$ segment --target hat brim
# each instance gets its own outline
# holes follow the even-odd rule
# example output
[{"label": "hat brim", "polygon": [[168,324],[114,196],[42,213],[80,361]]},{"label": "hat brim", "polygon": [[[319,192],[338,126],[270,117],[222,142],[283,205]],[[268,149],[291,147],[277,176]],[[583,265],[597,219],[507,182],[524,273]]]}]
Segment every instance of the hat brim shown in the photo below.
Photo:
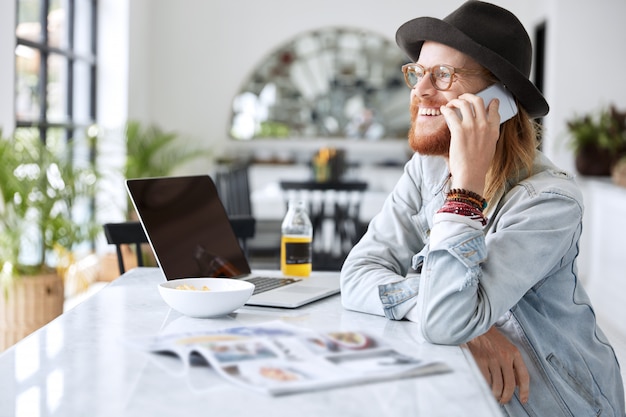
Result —
[{"label": "hat brim", "polygon": [[421,17],[409,21],[402,25],[396,33],[396,42],[412,61],[418,60],[424,41],[434,41],[451,47],[471,57],[494,74],[517,99],[521,105],[532,118],[544,116],[549,112],[549,105],[541,93],[531,81],[513,65],[493,51],[479,44],[460,30],[444,21],[430,17]]}]

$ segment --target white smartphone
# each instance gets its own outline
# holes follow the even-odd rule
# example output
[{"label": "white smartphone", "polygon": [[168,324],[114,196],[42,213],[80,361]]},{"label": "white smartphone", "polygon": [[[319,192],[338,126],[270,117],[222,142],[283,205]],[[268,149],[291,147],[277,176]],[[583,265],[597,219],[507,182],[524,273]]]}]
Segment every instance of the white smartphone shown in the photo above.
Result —
[{"label": "white smartphone", "polygon": [[[502,84],[496,83],[475,94],[482,98],[486,107],[487,107],[493,98],[498,98],[500,103],[499,106],[500,122],[501,124],[508,120],[517,114],[518,110],[514,99],[512,95]],[[460,110],[457,109],[457,113],[461,119],[462,118]]]}]

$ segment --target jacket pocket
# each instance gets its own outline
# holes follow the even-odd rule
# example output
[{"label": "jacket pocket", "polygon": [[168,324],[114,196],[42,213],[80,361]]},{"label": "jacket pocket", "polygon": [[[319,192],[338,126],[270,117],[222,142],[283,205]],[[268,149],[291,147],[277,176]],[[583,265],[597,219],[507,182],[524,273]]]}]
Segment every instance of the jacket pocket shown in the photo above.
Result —
[{"label": "jacket pocket", "polygon": [[[585,401],[589,408],[588,411],[594,413],[593,415],[598,416],[602,415],[602,409],[599,403],[595,399],[594,395],[587,389],[586,385],[576,378],[554,354],[550,354],[546,359],[561,378],[571,389],[577,396]],[[572,403],[567,405],[576,416],[581,415],[578,408],[572,409]],[[562,399],[567,403],[569,403],[566,398]],[[559,393],[562,397],[563,392]]]}]

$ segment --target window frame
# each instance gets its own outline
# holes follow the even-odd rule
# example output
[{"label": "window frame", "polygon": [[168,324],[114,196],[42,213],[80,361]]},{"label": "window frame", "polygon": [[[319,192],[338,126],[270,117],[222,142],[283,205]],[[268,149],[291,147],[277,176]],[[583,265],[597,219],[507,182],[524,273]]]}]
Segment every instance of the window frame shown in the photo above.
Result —
[{"label": "window frame", "polygon": [[[51,0],[38,0],[40,4],[39,24],[42,29],[42,33],[38,41],[19,37],[17,31],[19,20],[20,0],[16,0],[16,29],[15,33],[16,41],[16,51],[19,46],[31,48],[35,50],[40,54],[39,81],[36,97],[39,105],[39,111],[37,117],[29,119],[18,119],[17,90],[14,96],[14,117],[16,130],[27,128],[37,128],[41,140],[46,144],[49,130],[60,128],[71,153],[72,149],[71,141],[77,129],[85,129],[96,123],[97,83],[97,29],[98,0],[81,0],[91,4],[88,29],[90,41],[88,54],[75,52],[76,23],[75,18],[76,0],[64,0],[67,7],[67,19],[66,47],[49,45],[49,34],[47,23]],[[48,116],[48,65],[51,54],[64,60],[63,64],[67,75],[67,83],[63,92],[65,105],[63,121],[49,121]],[[76,63],[81,63],[87,65],[89,69],[88,85],[83,86],[88,92],[88,108],[86,112],[86,119],[82,121],[75,121],[74,95],[76,86],[76,79],[74,69]],[[94,163],[96,143],[91,143],[90,162]],[[17,81],[18,76],[17,59],[15,76]]]},{"label": "window frame", "polygon": [[[21,134],[20,130],[30,135],[36,130],[39,138],[45,145],[53,145],[54,151],[63,153],[76,166],[88,167],[97,170],[96,158],[98,145],[97,138],[92,132],[98,129],[89,129],[97,124],[97,68],[98,0],[61,0],[61,4],[66,10],[65,18],[66,22],[61,34],[65,38],[56,46],[50,45],[48,22],[50,5],[54,0],[30,0],[38,3],[40,33],[37,40],[30,39],[18,36],[20,21],[20,2],[29,0],[15,0],[15,15],[14,90],[13,97],[14,107],[13,116],[15,123],[14,134]],[[38,83],[35,96],[38,104],[38,114],[20,118],[20,109],[17,102],[19,93],[18,86],[19,74],[18,52],[20,46],[31,48],[39,53]],[[60,120],[49,120],[49,86],[54,82],[49,79],[48,67],[51,55],[56,59],[63,60],[59,67],[64,69],[61,74],[64,79],[61,102],[63,105]],[[94,220],[96,216],[96,203],[94,197],[79,204],[74,208],[77,218]],[[90,43],[81,45],[75,40],[82,35],[76,32],[77,26],[85,29],[83,36],[89,36]],[[77,112],[74,103],[76,88],[83,96],[81,111]],[[76,63],[87,66],[86,77],[75,77]],[[77,18],[76,9],[80,1],[89,8],[86,13]],[[77,25],[77,20],[88,14],[89,23]],[[76,49],[77,43],[84,48],[79,54]],[[88,245],[92,251],[96,243],[92,241]]]}]

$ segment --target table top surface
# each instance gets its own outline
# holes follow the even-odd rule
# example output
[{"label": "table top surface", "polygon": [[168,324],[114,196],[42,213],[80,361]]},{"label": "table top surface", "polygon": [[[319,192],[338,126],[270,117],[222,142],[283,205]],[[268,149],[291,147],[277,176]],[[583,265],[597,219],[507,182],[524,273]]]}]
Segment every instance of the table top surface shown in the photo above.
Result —
[{"label": "table top surface", "polygon": [[[425,343],[419,336],[416,323],[397,321],[342,309],[339,294],[294,310],[246,306],[225,317],[213,319],[194,319],[183,316],[169,308],[160,297],[156,286],[164,278],[158,268],[138,268],[130,271],[108,285],[93,296],[26,338],[0,355],[0,416],[153,416],[284,416],[445,416],[464,415],[501,416],[500,409],[466,348]],[[273,397],[235,386],[206,366],[184,367],[181,360],[173,356],[145,353],[125,343],[134,336],[151,336],[165,333],[215,329],[263,323],[276,320],[314,330],[365,330],[384,339],[398,350],[421,357],[443,361],[451,368],[451,372],[434,375],[380,382]]]}]

